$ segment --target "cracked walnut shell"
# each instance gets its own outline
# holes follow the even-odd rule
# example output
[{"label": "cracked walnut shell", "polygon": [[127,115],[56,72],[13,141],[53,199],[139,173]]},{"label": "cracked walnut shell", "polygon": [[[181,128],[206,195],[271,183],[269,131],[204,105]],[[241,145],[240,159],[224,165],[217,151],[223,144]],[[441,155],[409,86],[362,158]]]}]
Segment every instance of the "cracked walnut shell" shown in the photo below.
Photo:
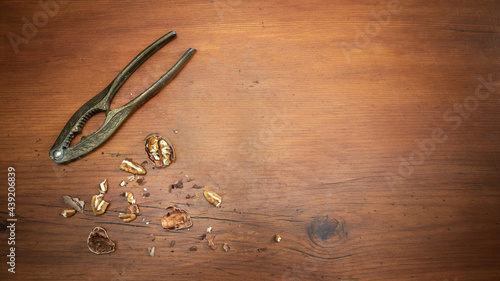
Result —
[{"label": "cracked walnut shell", "polygon": [[89,235],[87,241],[87,245],[90,251],[96,254],[107,254],[115,251],[115,242],[110,239],[105,229],[101,227],[95,227]]},{"label": "cracked walnut shell", "polygon": [[175,153],[173,147],[169,141],[164,137],[156,133],[152,133],[146,137],[145,149],[148,156],[151,161],[155,166],[160,168],[165,167],[171,164],[175,159]]},{"label": "cracked walnut shell", "polygon": [[162,217],[161,222],[163,228],[169,230],[174,230],[188,228],[192,226],[192,222],[190,216],[186,211],[171,206],[166,209],[167,210],[167,214]]},{"label": "cracked walnut shell", "polygon": [[75,210],[83,214],[85,202],[83,200],[79,200],[79,198],[72,198],[69,196],[66,195],[62,197],[65,203],[72,207]]}]

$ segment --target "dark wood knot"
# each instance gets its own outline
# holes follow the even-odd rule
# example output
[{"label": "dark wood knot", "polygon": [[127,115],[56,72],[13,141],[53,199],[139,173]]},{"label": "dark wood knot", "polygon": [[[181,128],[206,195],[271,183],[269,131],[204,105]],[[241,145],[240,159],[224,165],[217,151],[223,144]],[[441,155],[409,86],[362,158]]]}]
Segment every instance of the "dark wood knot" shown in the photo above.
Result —
[{"label": "dark wood knot", "polygon": [[312,242],[318,246],[323,247],[328,247],[328,244],[335,244],[341,240],[347,237],[347,233],[345,229],[346,224],[344,220],[340,218],[336,218],[328,214],[325,214],[314,217],[308,229],[308,235]]}]

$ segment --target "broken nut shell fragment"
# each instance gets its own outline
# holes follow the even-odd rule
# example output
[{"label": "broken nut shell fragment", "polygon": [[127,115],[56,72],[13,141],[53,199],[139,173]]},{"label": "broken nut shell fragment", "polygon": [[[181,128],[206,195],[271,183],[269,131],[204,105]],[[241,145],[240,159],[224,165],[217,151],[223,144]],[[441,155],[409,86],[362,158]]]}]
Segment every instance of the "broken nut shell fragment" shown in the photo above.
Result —
[{"label": "broken nut shell fragment", "polygon": [[71,217],[76,214],[76,210],[72,209],[68,209],[70,210],[65,210],[60,214],[64,217],[67,218]]},{"label": "broken nut shell fragment", "polygon": [[147,252],[148,250],[148,254],[152,257],[156,256],[155,255],[155,247],[148,247]]},{"label": "broken nut shell fragment", "polygon": [[158,168],[165,167],[171,164],[175,159],[175,153],[173,147],[169,141],[164,137],[156,133],[152,133],[146,137],[145,149],[148,156],[152,163]]},{"label": "broken nut shell fragment", "polygon": [[216,207],[219,207],[222,201],[221,197],[219,195],[212,191],[205,190],[203,193],[204,196],[207,201]]},{"label": "broken nut shell fragment", "polygon": [[101,195],[94,195],[92,198],[91,205],[94,215],[100,215],[104,214],[106,210],[109,205],[109,203],[103,200],[103,194],[99,194]]},{"label": "broken nut shell fragment", "polygon": [[137,204],[132,204],[126,207],[125,208],[126,212],[130,214],[134,214],[138,215],[140,212],[139,208]]},{"label": "broken nut shell fragment", "polygon": [[210,249],[215,250],[218,248],[217,244],[216,246],[214,241],[216,236],[217,235],[213,235],[209,238],[207,238],[207,244]]},{"label": "broken nut shell fragment", "polygon": [[186,211],[171,206],[166,209],[168,213],[162,217],[161,221],[162,227],[167,230],[172,230],[183,229],[188,228],[192,226],[192,222],[190,216]]},{"label": "broken nut shell fragment", "polygon": [[69,196],[66,195],[62,197],[65,203],[67,204],[75,210],[81,213],[83,213],[85,204],[83,200],[79,200],[78,198],[72,198]]},{"label": "broken nut shell fragment", "polygon": [[90,251],[96,254],[107,254],[115,251],[115,242],[110,239],[105,229],[101,227],[95,227],[89,235],[87,241],[87,245]]},{"label": "broken nut shell fragment", "polygon": [[145,168],[141,166],[141,165],[130,160],[124,159],[126,160],[123,160],[120,166],[120,169],[127,172],[131,173],[135,175],[144,175],[147,173],[146,172]]},{"label": "broken nut shell fragment", "polygon": [[136,219],[137,215],[132,213],[128,213],[126,214],[120,214],[119,217],[120,218],[125,222],[130,222]]},{"label": "broken nut shell fragment", "polygon": [[184,187],[182,179],[179,180],[173,183],[170,187],[169,192],[172,192],[173,189],[182,189]]},{"label": "broken nut shell fragment", "polygon": [[192,188],[196,189],[200,189],[205,188],[203,187],[205,186],[201,185],[195,183],[192,187]]},{"label": "broken nut shell fragment", "polygon": [[230,250],[230,246],[226,243],[224,243],[223,245],[223,249],[226,253],[227,252]]}]

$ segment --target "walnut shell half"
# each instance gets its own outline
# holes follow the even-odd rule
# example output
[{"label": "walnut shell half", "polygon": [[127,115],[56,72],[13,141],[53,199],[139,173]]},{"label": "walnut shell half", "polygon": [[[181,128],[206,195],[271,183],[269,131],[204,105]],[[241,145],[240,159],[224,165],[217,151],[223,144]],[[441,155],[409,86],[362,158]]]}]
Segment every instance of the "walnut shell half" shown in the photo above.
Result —
[{"label": "walnut shell half", "polygon": [[89,235],[88,238],[87,244],[90,251],[96,254],[107,254],[115,251],[115,242],[112,241],[109,237],[106,231],[106,230],[101,227],[95,227]]},{"label": "walnut shell half", "polygon": [[161,218],[161,223],[163,228],[169,230],[174,230],[188,228],[192,226],[192,222],[190,216],[186,211],[171,206],[166,209],[168,213]]}]

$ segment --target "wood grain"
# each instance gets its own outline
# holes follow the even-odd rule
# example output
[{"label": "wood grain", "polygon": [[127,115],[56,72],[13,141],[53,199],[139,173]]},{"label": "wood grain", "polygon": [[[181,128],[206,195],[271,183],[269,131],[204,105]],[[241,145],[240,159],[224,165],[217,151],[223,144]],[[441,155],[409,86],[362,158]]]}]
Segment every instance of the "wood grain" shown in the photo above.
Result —
[{"label": "wood grain", "polygon": [[[500,3],[496,1],[293,1],[119,1],[82,2],[78,1],[8,1],[1,1],[0,88],[3,98],[0,122],[1,175],[0,210],[1,221],[0,242],[1,279],[32,280],[380,280],[500,280],[500,124],[499,107]],[[47,154],[66,121],[82,104],[102,90],[141,50],[170,30],[176,30],[179,37],[155,54],[127,81],[113,101],[112,108],[125,104],[166,72],[189,47],[199,50],[182,72],[161,92],[132,115],[109,141],[84,158],[66,165],[56,165]],[[148,160],[143,148],[144,137],[155,131],[169,138],[177,152],[176,162],[166,169],[149,169],[144,182],[118,186],[128,175],[118,169],[122,159]],[[7,167],[16,168],[16,274],[8,273]],[[159,222],[167,206],[175,204],[191,213],[193,225],[189,230],[163,231]],[[110,255],[95,255],[87,249],[86,238],[95,226],[104,227],[118,248]],[[103,178],[111,184],[106,199],[111,204],[103,216],[93,216],[89,203]],[[122,223],[118,215],[127,204],[120,194],[126,191],[135,193],[142,215],[132,223]],[[66,219],[58,215],[65,207],[62,195],[82,198],[86,203],[85,212]],[[206,203],[201,191],[191,187],[195,182],[223,196],[221,209]],[[210,250],[206,242],[198,239],[211,225],[218,249]],[[93,132],[103,120],[103,114],[93,117],[84,128],[84,135]],[[196,179],[169,193],[169,185],[185,175]],[[156,247],[156,257],[149,257],[147,247]],[[282,236],[280,244],[271,240],[276,233]],[[232,247],[228,253],[222,250],[223,242]],[[142,199],[141,192],[149,192],[151,196]]]}]

